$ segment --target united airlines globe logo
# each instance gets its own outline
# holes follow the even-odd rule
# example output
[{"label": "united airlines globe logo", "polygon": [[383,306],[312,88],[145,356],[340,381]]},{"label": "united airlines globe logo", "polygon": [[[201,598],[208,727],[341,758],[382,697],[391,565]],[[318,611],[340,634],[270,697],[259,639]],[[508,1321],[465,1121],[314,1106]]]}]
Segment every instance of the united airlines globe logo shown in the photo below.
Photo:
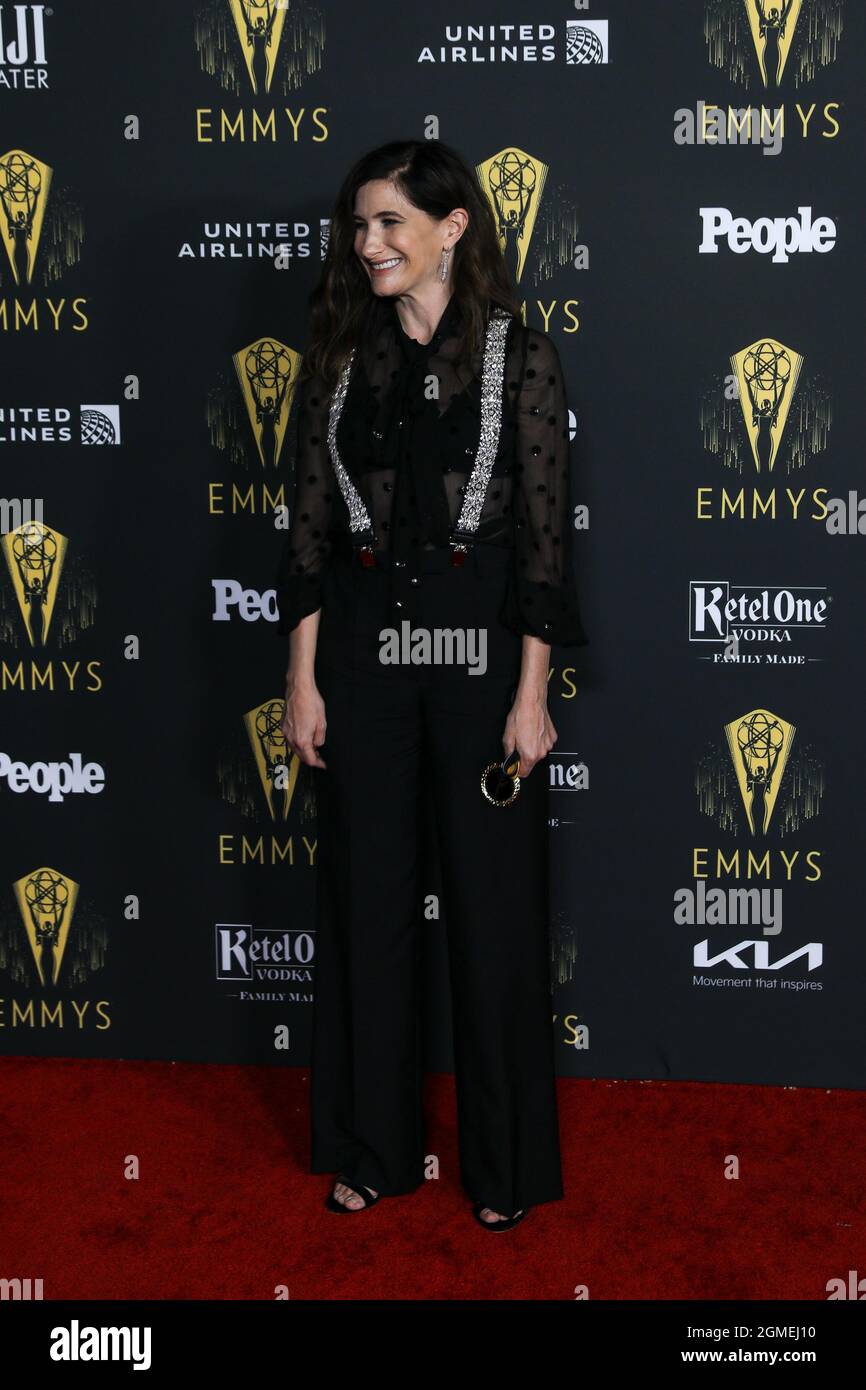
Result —
[{"label": "united airlines globe logo", "polygon": [[115,445],[118,441],[115,427],[110,417],[101,411],[90,408],[82,408],[81,417],[81,443],[87,445]]},{"label": "united airlines globe logo", "polygon": [[567,26],[566,35],[566,62],[570,64],[602,64],[606,61],[604,44],[601,34],[595,29],[581,23],[572,23]]}]

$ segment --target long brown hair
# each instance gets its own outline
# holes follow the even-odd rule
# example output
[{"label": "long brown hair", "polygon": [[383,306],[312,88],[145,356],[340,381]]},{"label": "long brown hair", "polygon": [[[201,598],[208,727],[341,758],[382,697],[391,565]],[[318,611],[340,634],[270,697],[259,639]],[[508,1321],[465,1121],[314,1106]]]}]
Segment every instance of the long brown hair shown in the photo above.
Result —
[{"label": "long brown hair", "polygon": [[465,329],[458,363],[465,363],[482,346],[491,304],[499,306],[517,318],[522,312],[502,254],[493,213],[476,176],[454,148],[437,140],[409,140],[391,141],[363,155],[349,170],[337,195],[330,222],[329,241],[321,276],[309,299],[309,336],[298,381],[317,373],[331,390],[335,385],[349,352],[357,343],[375,297],[355,252],[354,199],[361,186],[370,181],[391,178],[410,203],[439,221],[456,207],[464,207],[470,216],[466,228],[452,249],[453,295],[457,297]]}]

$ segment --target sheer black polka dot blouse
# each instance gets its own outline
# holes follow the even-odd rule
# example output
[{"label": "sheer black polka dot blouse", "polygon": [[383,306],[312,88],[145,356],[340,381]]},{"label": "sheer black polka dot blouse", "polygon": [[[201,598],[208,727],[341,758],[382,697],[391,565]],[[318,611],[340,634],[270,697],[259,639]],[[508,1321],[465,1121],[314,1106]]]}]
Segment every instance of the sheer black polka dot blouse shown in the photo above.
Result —
[{"label": "sheer black polka dot blouse", "polygon": [[280,635],[287,635],[301,619],[321,607],[322,576],[331,556],[338,552],[370,566],[386,554],[395,618],[412,617],[421,548],[451,546],[453,563],[461,563],[474,545],[508,547],[514,553],[499,619],[512,630],[561,646],[587,645],[572,569],[573,514],[569,467],[569,419],[563,376],[556,347],[548,336],[499,311],[491,315],[486,339],[468,370],[457,362],[461,323],[460,307],[452,294],[429,343],[421,344],[403,331],[393,298],[374,298],[360,342],[333,391],[313,376],[298,386],[294,507],[276,578]]}]

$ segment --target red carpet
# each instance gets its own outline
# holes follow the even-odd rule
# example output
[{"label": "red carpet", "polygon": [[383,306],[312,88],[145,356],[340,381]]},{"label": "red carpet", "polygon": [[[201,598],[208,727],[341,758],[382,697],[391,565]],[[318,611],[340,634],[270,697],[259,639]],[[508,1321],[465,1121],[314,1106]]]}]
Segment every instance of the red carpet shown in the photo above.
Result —
[{"label": "red carpet", "polygon": [[[439,1157],[440,1174],[412,1196],[388,1199],[356,1217],[331,1215],[322,1206],[330,1179],[306,1173],[308,1072],[294,1069],[164,1063],[0,1058],[0,1278],[43,1278],[44,1299],[274,1299],[276,1286],[286,1285],[292,1299],[572,1299],[576,1286],[587,1285],[590,1299],[825,1299],[828,1279],[866,1272],[863,1165],[866,1093],[696,1083],[559,1080],[559,1098],[566,1198],[535,1209],[517,1229],[495,1236],[478,1229],[457,1181],[453,1078],[427,1076],[428,1151]],[[739,1157],[739,1180],[724,1177],[727,1155]],[[131,1155],[140,1163],[137,1181],[124,1176]]]}]

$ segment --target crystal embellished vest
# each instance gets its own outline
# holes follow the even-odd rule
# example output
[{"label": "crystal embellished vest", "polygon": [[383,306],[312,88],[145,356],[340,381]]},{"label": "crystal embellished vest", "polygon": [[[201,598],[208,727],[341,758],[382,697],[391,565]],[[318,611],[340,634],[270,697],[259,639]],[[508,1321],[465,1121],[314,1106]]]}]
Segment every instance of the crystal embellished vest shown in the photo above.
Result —
[{"label": "crystal embellished vest", "polygon": [[[452,565],[463,564],[478,526],[498,446],[502,419],[502,391],[508,330],[512,315],[497,306],[492,311],[486,331],[482,371],[480,438],[473,465],[464,493],[462,507],[450,539]],[[328,444],[335,475],[349,512],[352,543],[362,565],[373,566],[377,564],[375,549],[377,541],[370,516],[339,455],[336,442],[337,428],[348,388],[356,352],[353,348],[344,366],[330,405],[328,433]]]}]

